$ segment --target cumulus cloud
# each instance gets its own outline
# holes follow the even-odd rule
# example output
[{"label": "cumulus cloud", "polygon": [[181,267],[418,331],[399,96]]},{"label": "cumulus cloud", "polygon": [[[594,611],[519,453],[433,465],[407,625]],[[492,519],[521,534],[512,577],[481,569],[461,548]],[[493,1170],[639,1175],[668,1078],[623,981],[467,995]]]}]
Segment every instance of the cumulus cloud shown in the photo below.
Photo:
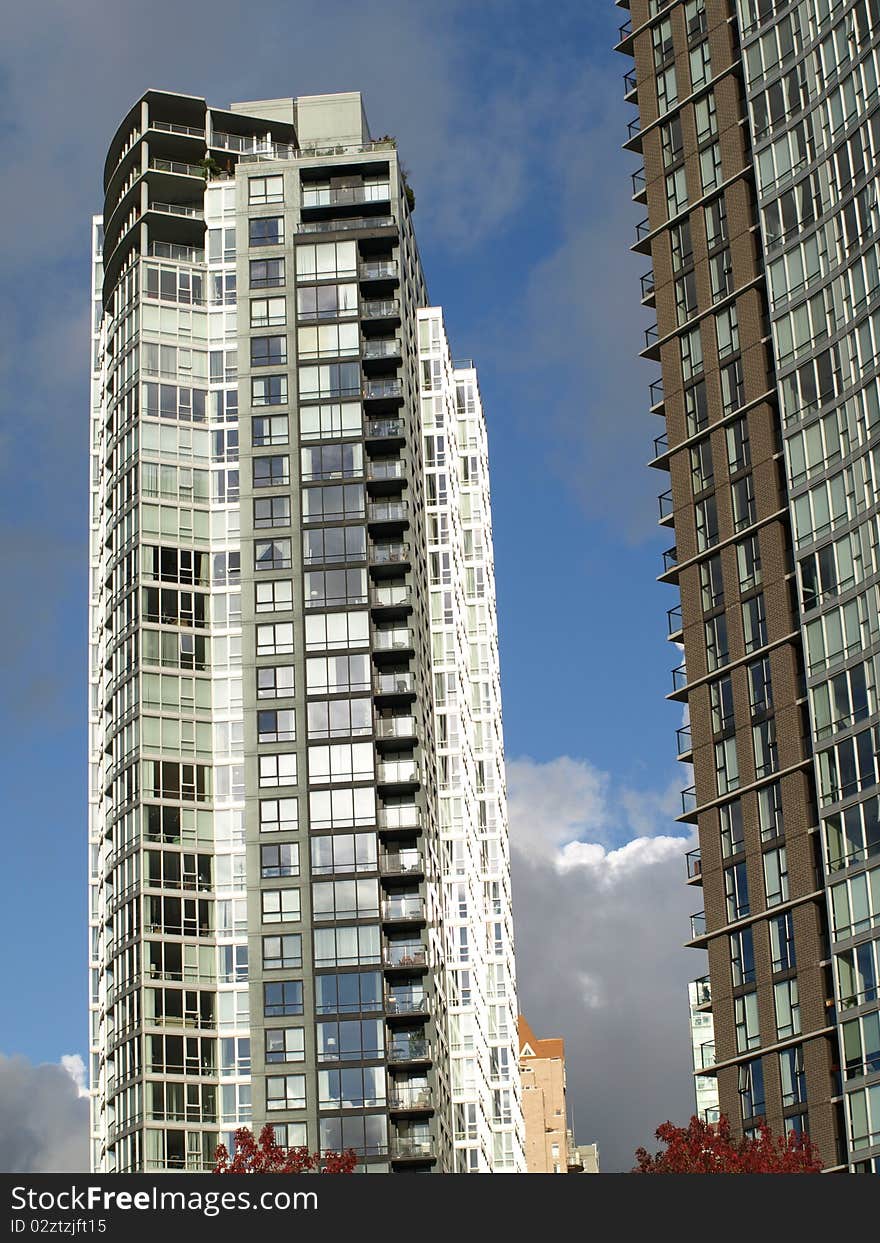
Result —
[{"label": "cumulus cloud", "polygon": [[[508,762],[514,906],[520,1006],[540,1035],[565,1037],[569,1102],[580,1142],[599,1142],[603,1170],[628,1170],[637,1145],[650,1143],[656,1126],[667,1118],[687,1119],[693,1108],[686,983],[705,971],[697,955],[683,949],[688,915],[699,900],[684,884],[684,852],[694,843],[691,837],[674,835],[666,808],[669,792],[642,792],[636,813],[632,794],[586,761],[564,757],[541,764],[529,758]],[[633,836],[634,821],[649,832]]]},{"label": "cumulus cloud", "polygon": [[24,1057],[0,1055],[0,1171],[8,1173],[74,1173],[88,1171],[89,1112],[84,1090],[85,1069],[80,1055],[65,1055],[59,1064],[34,1064]]}]

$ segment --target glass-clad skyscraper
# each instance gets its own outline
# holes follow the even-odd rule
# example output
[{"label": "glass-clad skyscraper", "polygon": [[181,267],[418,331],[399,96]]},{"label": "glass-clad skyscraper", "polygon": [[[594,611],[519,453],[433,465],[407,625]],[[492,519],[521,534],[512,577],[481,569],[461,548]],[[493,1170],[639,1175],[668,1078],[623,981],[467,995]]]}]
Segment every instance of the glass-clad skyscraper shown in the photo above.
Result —
[{"label": "glass-clad skyscraper", "polygon": [[430,307],[412,225],[413,198],[391,137],[371,140],[358,93],[241,103],[222,111],[195,97],[150,91],[127,114],[107,151],[104,214],[94,220],[90,644],[91,1070],[93,1168],[100,1171],[205,1170],[238,1126],[272,1123],[281,1142],[326,1150],[353,1146],[365,1171],[517,1171],[524,1168],[515,1027],[516,1003],[486,435],[474,365],[452,362],[440,310]]}]

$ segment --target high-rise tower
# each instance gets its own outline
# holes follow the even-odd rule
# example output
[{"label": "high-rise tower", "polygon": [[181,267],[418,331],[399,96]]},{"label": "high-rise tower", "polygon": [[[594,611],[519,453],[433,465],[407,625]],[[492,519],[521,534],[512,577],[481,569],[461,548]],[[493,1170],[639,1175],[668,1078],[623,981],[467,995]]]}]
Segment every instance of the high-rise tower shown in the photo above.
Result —
[{"label": "high-rise tower", "polygon": [[150,91],[130,110],[111,143],[104,172],[105,213],[94,221],[91,522],[91,1070],[93,1168],[103,1171],[206,1169],[237,1126],[273,1123],[281,1142],[326,1150],[353,1146],[368,1171],[519,1171],[523,1166],[508,849],[485,427],[473,365],[452,363],[440,311],[429,306],[411,219],[414,200],[391,137],[371,141],[358,93],[262,101],[217,109],[194,97]]},{"label": "high-rise tower", "polygon": [[688,705],[690,724],[680,731],[679,756],[695,768],[681,818],[698,826],[700,847],[689,860],[689,882],[703,889],[705,911],[694,916],[693,945],[709,950],[709,978],[699,983],[714,1025],[714,1067],[722,1112],[746,1132],[764,1115],[776,1130],[808,1130],[829,1168],[876,1172],[880,1166],[880,843],[877,670],[880,649],[880,486],[878,482],[880,249],[877,185],[880,3],[870,0],[632,0],[617,48],[635,59],[625,79],[626,98],[639,106],[626,147],[644,155],[632,197],[648,207],[633,248],[653,261],[642,282],[643,304],[657,309],[643,355],[661,363],[651,407],[666,421],[651,465],[670,474],[670,487],[660,499],[662,523],[675,529],[661,579],[678,585],[682,603],[670,612],[670,638],[685,649],[670,697]]}]

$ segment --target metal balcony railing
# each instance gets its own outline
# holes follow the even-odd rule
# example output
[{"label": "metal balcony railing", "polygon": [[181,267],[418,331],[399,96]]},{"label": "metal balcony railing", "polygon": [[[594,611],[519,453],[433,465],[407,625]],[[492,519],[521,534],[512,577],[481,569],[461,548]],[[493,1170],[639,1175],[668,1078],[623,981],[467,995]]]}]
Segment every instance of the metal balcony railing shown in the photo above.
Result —
[{"label": "metal balcony railing", "polygon": [[695,786],[691,786],[681,792],[681,797],[682,815],[691,815],[696,809],[698,804],[696,790]]},{"label": "metal balcony railing", "polygon": [[678,755],[690,753],[692,749],[692,733],[690,724],[678,728],[676,732],[677,740]]},{"label": "metal balcony railing", "polygon": [[663,572],[665,573],[675,568],[678,564],[677,547],[673,546],[663,552]]},{"label": "metal balcony railing", "polygon": [[643,300],[654,294],[656,286],[655,281],[655,275],[653,269],[645,273],[640,277],[641,295]]},{"label": "metal balcony railing", "polygon": [[686,853],[687,876],[689,880],[694,879],[701,876],[701,853],[699,848]]},{"label": "metal balcony railing", "polygon": [[674,508],[673,495],[671,489],[658,496],[659,514],[661,522],[668,518],[673,516]]},{"label": "metal balcony railing", "polygon": [[667,611],[667,634],[671,636],[681,631],[683,624],[682,607],[680,604]]},{"label": "metal balcony railing", "polygon": [[652,408],[662,403],[664,399],[664,391],[662,379],[657,379],[650,384],[649,389],[650,402]]}]

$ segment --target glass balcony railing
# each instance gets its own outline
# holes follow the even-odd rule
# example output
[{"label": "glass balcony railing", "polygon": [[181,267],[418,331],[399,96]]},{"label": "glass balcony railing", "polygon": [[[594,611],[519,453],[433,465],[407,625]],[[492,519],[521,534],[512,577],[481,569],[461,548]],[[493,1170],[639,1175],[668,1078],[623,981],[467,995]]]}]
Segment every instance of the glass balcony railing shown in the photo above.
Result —
[{"label": "glass balcony railing", "polygon": [[390,1155],[392,1160],[411,1159],[431,1159],[434,1155],[434,1144],[431,1138],[413,1138],[393,1137],[390,1144]]},{"label": "glass balcony railing", "polygon": [[358,204],[386,201],[390,198],[390,183],[377,183],[369,185],[341,187],[336,188],[303,186],[302,195],[302,204],[304,208]]},{"label": "glass balcony railing", "polygon": [[693,940],[706,936],[707,928],[706,917],[704,911],[700,911],[690,916],[691,938]]},{"label": "glass balcony railing", "polygon": [[406,584],[395,585],[380,585],[371,589],[370,596],[370,602],[375,607],[384,607],[388,608],[408,606],[411,602],[411,590]]},{"label": "glass balcony railing", "polygon": [[686,854],[687,876],[689,880],[697,878],[701,876],[701,852],[698,847]]},{"label": "glass balcony railing", "polygon": [[413,803],[382,808],[379,812],[377,818],[377,824],[380,830],[398,830],[408,833],[420,833],[422,826],[421,814],[418,807]]},{"label": "glass balcony railing", "polygon": [[649,270],[640,277],[641,296],[643,301],[655,293],[655,278],[653,270]]},{"label": "glass balcony railing", "polygon": [[404,565],[410,562],[410,545],[406,543],[391,543],[385,544],[371,543],[369,549],[369,560],[372,565]]},{"label": "glass balcony railing", "polygon": [[397,418],[368,418],[366,425],[366,437],[378,439],[389,438],[399,438],[403,436],[405,427],[404,420]]},{"label": "glass balcony railing", "polygon": [[680,604],[667,611],[667,634],[670,636],[680,633],[683,627],[683,620],[682,607]]},{"label": "glass balcony railing", "polygon": [[427,967],[427,948],[419,942],[403,943],[386,943],[383,950],[383,962],[385,966],[394,968]]},{"label": "glass balcony railing", "polygon": [[382,784],[414,784],[419,782],[419,766],[415,760],[398,760],[396,761],[380,761],[377,766],[377,780]]},{"label": "glass balcony railing", "polygon": [[379,859],[379,871],[382,876],[406,876],[422,873],[423,865],[419,850],[403,850],[398,852],[390,851],[380,852]]},{"label": "glass balcony railing", "polygon": [[681,799],[682,815],[687,816],[692,814],[696,811],[698,804],[696,790],[695,786],[691,786],[681,792]]},{"label": "glass balcony railing", "polygon": [[380,339],[366,340],[362,343],[362,359],[371,360],[387,358],[400,358],[402,348],[399,339]]},{"label": "glass balcony railing", "polygon": [[690,989],[691,1004],[695,1006],[703,1006],[711,1004],[711,983],[709,975],[698,978],[691,982]]},{"label": "glass balcony railing", "polygon": [[715,1041],[707,1041],[700,1045],[696,1053],[696,1060],[697,1064],[695,1069],[705,1069],[714,1066],[716,1063]]},{"label": "glass balcony railing", "polygon": [[387,1051],[388,1061],[395,1064],[405,1062],[429,1060],[430,1055],[430,1046],[428,1041],[423,1039],[412,1039],[404,1040],[394,1039],[388,1044]]},{"label": "glass balcony railing", "polygon": [[397,458],[392,460],[370,460],[367,469],[367,479],[377,481],[404,479],[405,475],[403,462]]},{"label": "glass balcony railing", "polygon": [[149,128],[157,131],[200,138],[204,138],[206,133],[204,128],[190,126],[165,122],[151,119],[149,123]]},{"label": "glass balcony railing", "polygon": [[396,226],[396,222],[393,216],[373,216],[367,217],[351,217],[301,222],[297,227],[297,233],[327,232],[369,228],[374,229]]},{"label": "glass balcony railing", "polygon": [[646,174],[643,166],[631,174],[632,193],[632,197],[637,197],[645,193],[646,189]]},{"label": "glass balcony railing", "polygon": [[365,400],[377,400],[399,398],[403,398],[403,387],[401,382],[396,380],[367,382],[363,385],[362,395]]},{"label": "glass balcony railing", "polygon": [[418,896],[396,896],[382,901],[382,919],[389,922],[406,921],[423,921],[425,917],[425,911],[424,904]]},{"label": "glass balcony railing", "polygon": [[689,754],[692,750],[692,732],[690,724],[678,728],[676,732],[677,740],[677,754],[680,756],[685,754]]},{"label": "glass balcony railing", "polygon": [[684,663],[671,671],[672,683],[674,693],[679,692],[685,689],[687,685],[687,671],[686,666]]},{"label": "glass balcony railing", "polygon": [[663,552],[662,556],[663,562],[663,572],[666,573],[678,566],[678,560],[677,547],[673,546]]},{"label": "glass balcony railing", "polygon": [[359,275],[362,280],[379,280],[396,278],[398,274],[398,265],[396,260],[377,260],[360,263]]},{"label": "glass balcony railing", "polygon": [[[399,671],[379,674],[373,679],[373,689],[376,694],[415,694],[415,688],[414,675],[408,671]],[[399,589],[389,589],[395,591]]]},{"label": "glass balcony railing", "polygon": [[205,170],[203,166],[177,161],[155,158],[150,161],[149,168],[155,171],[160,171],[180,175],[197,177],[205,180]]},{"label": "glass balcony railing", "polygon": [[361,311],[362,318],[369,319],[390,318],[399,316],[400,304],[398,299],[382,299],[362,302]]},{"label": "glass balcony railing", "polygon": [[373,650],[377,652],[407,651],[412,649],[413,643],[411,632],[406,628],[392,631],[376,631],[373,638]]},{"label": "glass balcony railing", "polygon": [[379,718],[375,724],[376,738],[412,738],[416,732],[416,722],[414,716],[395,716],[393,717]]},{"label": "glass balcony railing", "polygon": [[673,516],[674,510],[674,503],[671,489],[658,496],[659,516],[660,523]]},{"label": "glass balcony railing", "polygon": [[664,399],[664,391],[662,379],[659,379],[652,382],[649,387],[649,395],[652,408],[661,404]]},{"label": "glass balcony railing", "polygon": [[427,1109],[432,1107],[431,1090],[426,1086],[401,1086],[391,1088],[388,1094],[388,1103],[390,1108],[399,1110],[418,1109]]},{"label": "glass balcony railing", "polygon": [[373,522],[397,522],[406,521],[408,517],[408,505],[405,500],[377,502],[370,502],[367,507],[367,520]]}]

